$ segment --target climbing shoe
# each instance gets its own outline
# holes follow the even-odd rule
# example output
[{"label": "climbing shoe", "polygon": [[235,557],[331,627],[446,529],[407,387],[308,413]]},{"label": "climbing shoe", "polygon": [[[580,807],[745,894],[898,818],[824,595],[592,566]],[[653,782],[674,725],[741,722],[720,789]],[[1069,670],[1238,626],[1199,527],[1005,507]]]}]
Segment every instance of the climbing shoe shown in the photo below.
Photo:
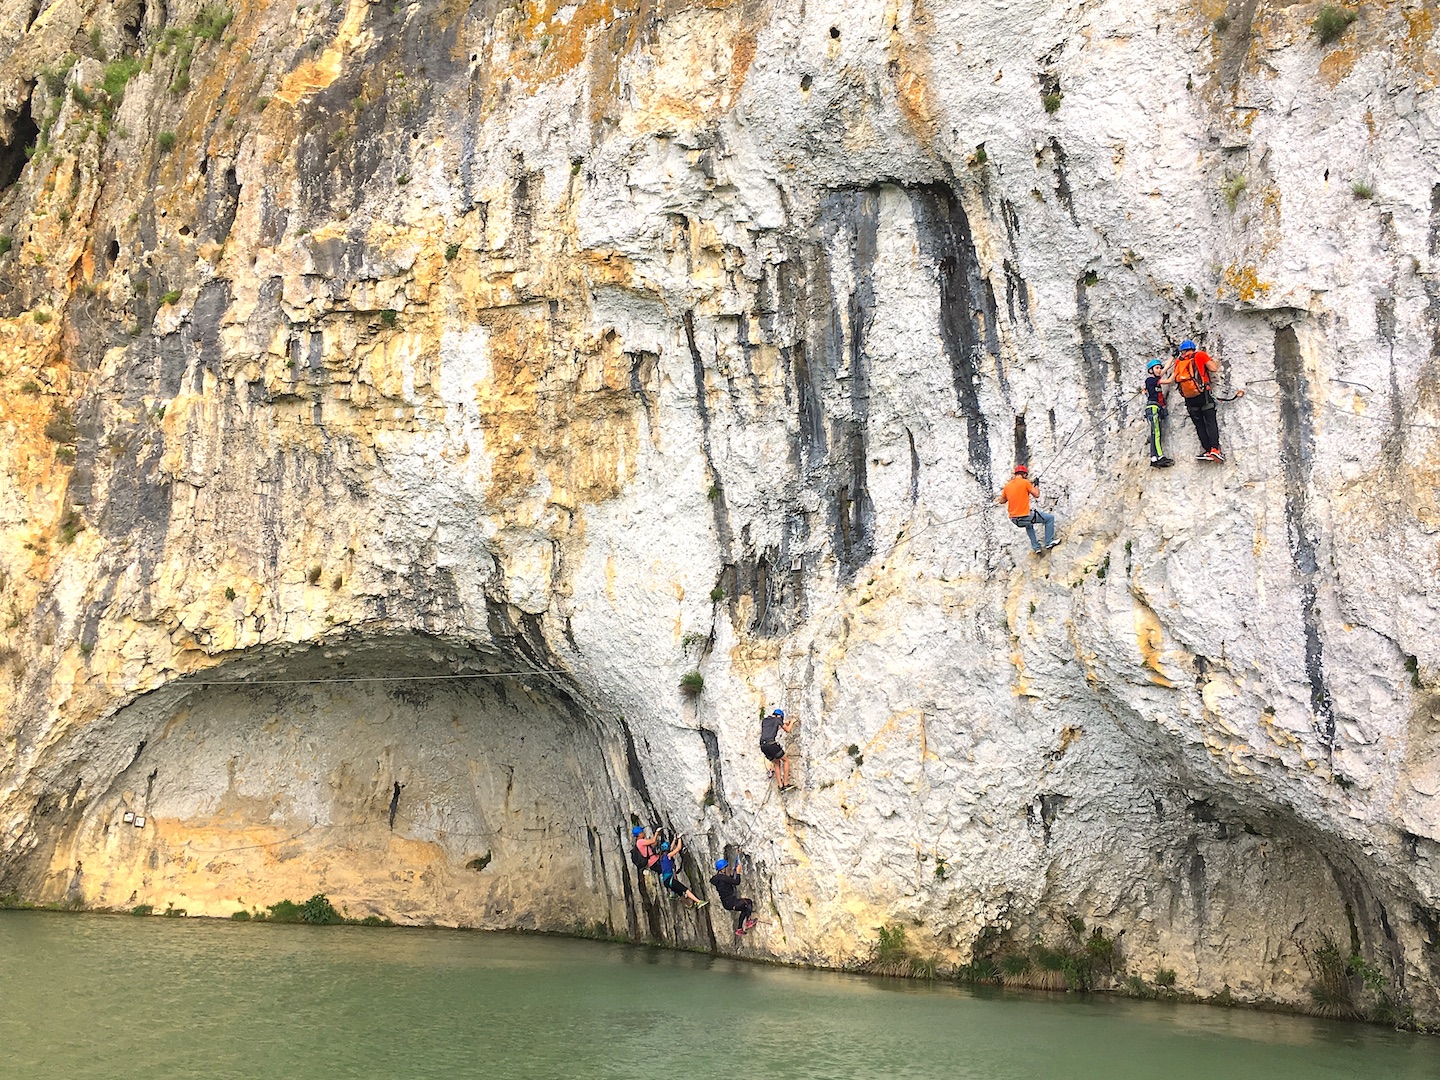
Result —
[{"label": "climbing shoe", "polygon": [[745,930],[742,928],[736,928],[734,932],[736,937],[741,937],[745,936]]},{"label": "climbing shoe", "polygon": [[1052,549],[1059,546],[1061,540],[1057,539],[1051,542],[1048,546],[1048,548]]},{"label": "climbing shoe", "polygon": [[746,920],[743,930],[748,931],[754,928],[758,921],[758,920],[752,917]]},{"label": "climbing shoe", "polygon": [[696,902],[694,906],[696,910],[704,907],[708,905],[709,901],[707,900],[702,900]]},{"label": "climbing shoe", "polygon": [[1153,468],[1167,468],[1175,465],[1174,460],[1167,457],[1161,457],[1151,460],[1150,465]]},{"label": "climbing shoe", "polygon": [[1224,463],[1225,459],[1223,453],[1218,449],[1210,450],[1206,455],[1206,459],[1211,461]]},{"label": "climbing shoe", "polygon": [[1195,460],[1198,461],[1206,461],[1211,460],[1210,455],[1210,451],[1206,450],[1203,450],[1197,454]]},{"label": "climbing shoe", "polygon": [[1043,553],[1043,549],[1038,547],[1032,549],[1032,554],[1036,555],[1040,555]]}]

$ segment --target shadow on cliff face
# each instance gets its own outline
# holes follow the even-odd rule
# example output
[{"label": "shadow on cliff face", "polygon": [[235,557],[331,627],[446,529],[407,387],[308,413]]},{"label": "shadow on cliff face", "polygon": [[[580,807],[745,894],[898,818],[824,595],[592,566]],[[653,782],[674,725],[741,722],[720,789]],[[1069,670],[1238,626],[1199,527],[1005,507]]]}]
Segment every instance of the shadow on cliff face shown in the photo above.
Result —
[{"label": "shadow on cliff face", "polygon": [[653,814],[625,722],[598,719],[564,677],[510,655],[484,654],[427,637],[399,636],[252,655],[144,696],[50,751],[39,769],[30,834],[0,868],[1,892],[109,908],[172,904],[193,914],[222,915],[324,892],[355,916],[379,914],[404,922],[538,929],[710,943],[708,921],[668,912],[652,882],[637,882],[626,855],[630,812]]}]

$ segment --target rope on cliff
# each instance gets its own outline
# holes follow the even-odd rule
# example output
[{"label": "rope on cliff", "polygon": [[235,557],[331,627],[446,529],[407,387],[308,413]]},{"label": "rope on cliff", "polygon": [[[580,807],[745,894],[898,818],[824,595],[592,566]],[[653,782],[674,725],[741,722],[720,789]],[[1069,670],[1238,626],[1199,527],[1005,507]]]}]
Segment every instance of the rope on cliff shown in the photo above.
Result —
[{"label": "rope on cliff", "polygon": [[574,674],[566,669],[533,669],[524,671],[516,671],[400,676],[362,676],[307,679],[250,679],[203,681],[185,681],[179,684],[188,687],[241,687],[283,685],[309,685],[457,680],[556,674]]},{"label": "rope on cliff", "polygon": [[[1319,408],[1329,410],[1342,418],[1383,425],[1389,428],[1399,428],[1429,430],[1440,430],[1440,424],[1402,419],[1397,420],[1393,413],[1389,415],[1371,415],[1347,409],[1334,402],[1323,400],[1315,403]],[[1332,378],[1331,381],[1353,386],[1366,386],[1349,380]],[[1276,381],[1272,376],[1268,378],[1249,380],[1250,384]],[[1253,393],[1258,389],[1251,385],[1246,388]]]},{"label": "rope on cliff", "polygon": [[[892,552],[902,543],[910,542],[933,528],[958,523],[990,508],[991,502],[987,501],[967,508],[954,516],[943,518],[933,518],[916,527],[909,525],[891,547]],[[1062,439],[1050,456],[1048,468],[1058,469],[1068,456],[1065,451],[1077,434],[1086,429],[1093,429],[1095,425],[1088,425],[1082,420]],[[1099,425],[1108,425],[1110,418],[1128,405],[1130,398],[1141,391],[1136,391],[1126,395],[1102,414]]]},{"label": "rope on cliff", "polygon": [[[328,832],[340,830],[351,830],[385,825],[388,815],[345,822],[316,822],[288,836],[276,840],[216,849],[193,848],[190,841],[180,840],[175,845],[191,855],[219,855],[242,851],[272,848],[293,842],[313,832]],[[438,827],[402,813],[395,816],[398,823],[416,830],[425,830],[437,835],[429,839],[404,835],[399,839],[436,843],[442,839],[514,839],[501,830],[473,831],[454,830]]]}]

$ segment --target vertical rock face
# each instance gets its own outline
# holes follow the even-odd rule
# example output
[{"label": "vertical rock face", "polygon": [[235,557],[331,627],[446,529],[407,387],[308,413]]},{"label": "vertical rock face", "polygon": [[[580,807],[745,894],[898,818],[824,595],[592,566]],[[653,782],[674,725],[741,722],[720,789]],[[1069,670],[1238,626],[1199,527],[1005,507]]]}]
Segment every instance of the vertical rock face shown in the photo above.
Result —
[{"label": "vertical rock face", "polygon": [[[1130,972],[1170,968],[1195,993],[1305,1003],[1316,942],[1347,941],[1425,1021],[1440,1017],[1440,700],[1435,689],[1440,456],[1440,205],[1437,4],[1369,4],[1334,43],[1316,38],[1317,4],[1257,0],[832,4],[173,3],[0,0],[0,546],[4,618],[0,782],[0,891],[96,906],[158,903],[212,915],[323,890],[352,912],[471,925],[582,928],[713,944],[710,920],[663,905],[625,859],[632,819],[688,830],[692,881],[720,854],[744,851],[764,925],[750,947],[782,960],[862,960],[887,922],[950,964],[997,940],[1030,941],[1075,915],[1116,935]],[[1172,470],[1148,469],[1138,387],[1144,363],[1187,336],[1221,360],[1223,465],[1197,462],[1184,408],[1171,408]],[[991,500],[1016,460],[1031,463],[1064,545],[1038,558]],[[756,744],[758,710],[779,705],[794,717],[795,792],[772,792]]]}]

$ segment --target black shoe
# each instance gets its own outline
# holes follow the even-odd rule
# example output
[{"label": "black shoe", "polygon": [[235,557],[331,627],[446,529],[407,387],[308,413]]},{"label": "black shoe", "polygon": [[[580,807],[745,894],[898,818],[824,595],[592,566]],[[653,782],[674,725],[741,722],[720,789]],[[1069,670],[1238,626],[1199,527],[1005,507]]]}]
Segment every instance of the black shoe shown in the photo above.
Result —
[{"label": "black shoe", "polygon": [[1197,454],[1195,460],[1200,461],[1206,461],[1211,460],[1209,450],[1203,450]]},{"label": "black shoe", "polygon": [[1151,467],[1162,468],[1168,468],[1175,465],[1175,461],[1168,457],[1162,457],[1151,462]]},{"label": "black shoe", "polygon": [[1219,449],[1215,449],[1208,452],[1205,459],[1212,461],[1222,463],[1225,461],[1223,453]]}]

